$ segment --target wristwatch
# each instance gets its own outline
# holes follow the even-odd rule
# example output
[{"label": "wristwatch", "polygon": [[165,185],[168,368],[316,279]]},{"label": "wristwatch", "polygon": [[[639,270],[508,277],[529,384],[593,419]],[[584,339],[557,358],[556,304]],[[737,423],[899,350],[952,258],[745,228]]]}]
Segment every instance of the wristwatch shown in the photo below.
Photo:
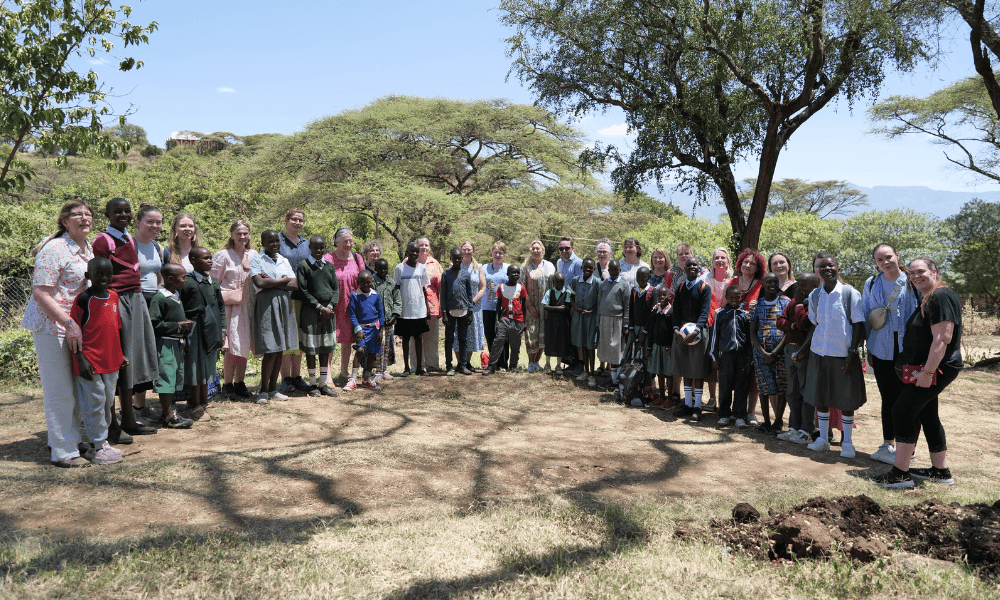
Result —
[{"label": "wristwatch", "polygon": [[68,327],[68,326],[74,322],[72,318],[69,319],[64,322],[64,326]]}]

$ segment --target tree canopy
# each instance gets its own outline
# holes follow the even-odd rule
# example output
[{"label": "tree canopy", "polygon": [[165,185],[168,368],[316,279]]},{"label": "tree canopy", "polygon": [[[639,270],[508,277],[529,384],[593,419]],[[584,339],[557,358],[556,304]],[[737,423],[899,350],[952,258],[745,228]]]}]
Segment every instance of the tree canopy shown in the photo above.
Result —
[{"label": "tree canopy", "polygon": [[[785,178],[772,184],[766,215],[770,217],[787,212],[801,212],[814,214],[821,218],[837,215],[848,215],[856,208],[866,207],[870,204],[865,193],[852,187],[845,181],[826,181],[810,182],[795,178]],[[740,198],[747,204],[755,196],[756,178],[743,179],[745,186],[740,193]]]},{"label": "tree canopy", "polygon": [[[79,152],[91,150],[106,158],[128,150],[127,142],[102,135],[102,117],[112,114],[106,100],[107,94],[96,72],[80,73],[74,70],[69,62],[75,57],[102,55],[124,72],[143,65],[133,57],[114,55],[116,37],[124,48],[148,42],[148,35],[158,27],[155,21],[146,26],[132,24],[126,20],[132,9],[126,5],[114,10],[111,0],[90,0],[81,3],[55,0],[11,0],[0,3],[0,100],[0,194],[23,191],[33,172],[29,163],[18,155],[24,144],[32,144],[48,151],[57,148]],[[119,124],[126,124],[122,115]]]},{"label": "tree canopy", "polygon": [[965,203],[959,213],[949,218],[947,222],[951,229],[952,238],[958,249],[953,261],[954,268],[964,276],[962,288],[966,292],[986,295],[995,306],[1000,300],[1000,218],[1000,202],[990,202],[977,199]]},{"label": "tree canopy", "polygon": [[[810,0],[801,3],[782,0],[666,0],[634,2],[593,2],[586,0],[503,0],[501,20],[516,30],[508,41],[515,74],[530,84],[541,103],[573,116],[614,107],[624,110],[628,127],[636,133],[634,148],[626,157],[613,146],[597,147],[588,155],[593,161],[610,160],[615,166],[611,176],[618,190],[634,190],[650,179],[671,178],[682,190],[695,191],[703,200],[716,191],[723,199],[738,246],[757,247],[778,155],[791,136],[806,120],[840,96],[852,102],[877,92],[889,68],[907,70],[929,55],[924,29],[937,23],[936,6],[915,0],[886,3],[856,3],[843,0]],[[732,165],[741,160],[758,160],[758,183],[749,213],[743,210]]]}]

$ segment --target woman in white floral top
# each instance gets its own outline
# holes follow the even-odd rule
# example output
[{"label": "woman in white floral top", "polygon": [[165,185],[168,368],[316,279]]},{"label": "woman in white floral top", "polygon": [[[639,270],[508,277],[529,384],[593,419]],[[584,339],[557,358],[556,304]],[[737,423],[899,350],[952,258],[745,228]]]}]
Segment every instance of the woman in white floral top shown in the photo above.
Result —
[{"label": "woman in white floral top", "polygon": [[[550,279],[555,273],[555,267],[551,262],[544,260],[544,247],[541,241],[535,240],[530,245],[530,255],[522,266],[520,283],[525,287],[528,296],[524,335],[529,364],[528,371],[533,372],[541,369],[539,361],[545,346],[544,337],[544,317],[541,305],[545,293],[550,287]],[[549,357],[547,357],[546,369],[550,368]]]},{"label": "woman in white floral top", "polygon": [[22,326],[32,332],[37,355],[44,399],[44,408],[52,464],[61,467],[86,467],[90,463],[80,456],[78,445],[81,440],[77,421],[74,417],[77,405],[72,367],[72,354],[82,348],[82,332],[79,326],[69,315],[77,296],[85,289],[87,264],[94,255],[86,236],[90,233],[93,223],[92,209],[83,201],[71,200],[64,204],[57,219],[58,229],[35,249],[35,267],[32,283],[32,295],[26,308]]}]

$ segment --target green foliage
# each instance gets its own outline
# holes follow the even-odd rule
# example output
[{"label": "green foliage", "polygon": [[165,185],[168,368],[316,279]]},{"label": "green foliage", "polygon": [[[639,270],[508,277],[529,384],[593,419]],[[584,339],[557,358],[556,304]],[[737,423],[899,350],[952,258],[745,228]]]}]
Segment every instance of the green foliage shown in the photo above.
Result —
[{"label": "green foliage", "polygon": [[838,257],[841,253],[843,236],[846,229],[844,219],[824,219],[813,213],[801,212],[783,212],[765,220],[763,224],[759,249],[766,258],[775,252],[781,251],[788,255],[791,262],[791,272],[796,275],[800,273],[812,271],[812,259],[818,251],[826,251]]},{"label": "green foliage", "polygon": [[101,134],[111,138],[116,138],[128,144],[129,147],[142,148],[149,145],[145,130],[140,125],[125,122],[103,129]]},{"label": "green foliage", "polygon": [[872,252],[878,243],[890,243],[896,248],[903,264],[919,256],[926,256],[936,261],[942,273],[947,279],[951,274],[949,270],[952,251],[947,231],[939,219],[931,215],[907,209],[895,209],[887,211],[871,211],[854,215],[843,221],[844,225],[841,249],[834,255],[838,260],[843,277],[854,286],[861,286],[867,277],[877,274]]},{"label": "green foliage", "polygon": [[947,219],[957,251],[952,263],[955,271],[963,275],[963,285],[959,288],[966,293],[987,295],[993,304],[997,304],[1000,299],[1000,231],[1000,202],[988,202],[978,199],[965,203],[959,213]]},{"label": "green foliage", "polygon": [[23,203],[5,207],[3,218],[0,218],[0,273],[6,276],[26,278],[30,276],[34,261],[31,251],[41,240],[56,230],[56,218],[63,201],[51,202],[33,200]]},{"label": "green foliage", "polygon": [[[847,181],[825,181],[811,182],[794,178],[785,178],[772,184],[766,213],[768,217],[790,212],[802,212],[815,214],[823,218],[836,215],[844,215],[859,207],[866,207],[870,204],[865,193],[851,187]],[[755,194],[756,178],[744,179],[745,187],[741,190],[739,196],[748,210],[749,204]]]},{"label": "green foliage", "polygon": [[935,142],[958,150],[954,156],[944,151],[945,160],[989,180],[1000,181],[1000,119],[981,77],[974,76],[962,80],[922,98],[907,96],[892,96],[869,109],[869,118],[878,124],[871,131],[890,139],[900,138],[909,134],[930,135]]},{"label": "green foliage", "polygon": [[37,377],[38,366],[32,334],[28,331],[19,327],[14,327],[0,333],[0,380],[17,380]]},{"label": "green foliage", "polygon": [[[132,9],[124,5],[115,10],[110,0],[90,0],[84,3],[64,2],[53,0],[12,0],[0,4],[0,55],[3,65],[0,97],[0,138],[9,144],[10,149],[0,154],[0,193],[23,192],[33,173],[29,162],[17,156],[22,144],[29,143],[50,152],[57,148],[76,153],[92,150],[99,156],[108,157],[127,152],[129,143],[102,135],[101,117],[111,113],[102,84],[94,70],[84,74],[73,71],[69,61],[85,54],[90,56],[105,55],[123,71],[141,67],[143,62],[130,57],[113,55],[112,37],[119,37],[125,46],[148,43],[148,35],[158,27],[155,21],[144,27],[126,21]],[[123,127],[126,121],[123,115],[118,121]]]},{"label": "green foliage", "polygon": [[[625,157],[614,146],[596,146],[584,156],[593,163],[612,162],[616,190],[637,190],[645,181],[671,179],[682,190],[695,192],[704,199],[715,186],[727,208],[733,232],[745,244],[756,248],[777,158],[793,133],[809,118],[839,96],[852,101],[876,93],[890,67],[907,70],[929,55],[924,29],[936,26],[940,8],[918,0],[884,3],[821,0],[805,3],[786,0],[703,2],[699,0],[666,0],[659,2],[590,2],[586,0],[503,0],[501,20],[516,31],[508,40],[514,73],[531,86],[540,103],[574,116],[614,107],[624,111],[628,127],[636,133],[634,148]],[[748,217],[741,206],[732,165],[741,160],[758,160],[760,182]]]},{"label": "green foliage", "polygon": [[142,149],[140,153],[142,157],[150,158],[160,156],[165,152],[160,147],[153,145],[148,145]]}]

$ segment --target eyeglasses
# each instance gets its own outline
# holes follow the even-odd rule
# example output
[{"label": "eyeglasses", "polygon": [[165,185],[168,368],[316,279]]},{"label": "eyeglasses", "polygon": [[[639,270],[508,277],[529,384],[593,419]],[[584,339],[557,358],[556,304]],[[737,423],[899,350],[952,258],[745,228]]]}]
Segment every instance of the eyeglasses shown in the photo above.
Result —
[{"label": "eyeglasses", "polygon": [[78,219],[82,218],[91,219],[93,218],[91,213],[87,212],[75,212],[73,213],[69,213],[67,217]]},{"label": "eyeglasses", "polygon": [[572,250],[572,247],[558,247],[559,251],[568,251]]},{"label": "eyeglasses", "polygon": [[602,251],[597,251],[597,254],[602,255],[610,254],[610,252],[606,250]]}]

